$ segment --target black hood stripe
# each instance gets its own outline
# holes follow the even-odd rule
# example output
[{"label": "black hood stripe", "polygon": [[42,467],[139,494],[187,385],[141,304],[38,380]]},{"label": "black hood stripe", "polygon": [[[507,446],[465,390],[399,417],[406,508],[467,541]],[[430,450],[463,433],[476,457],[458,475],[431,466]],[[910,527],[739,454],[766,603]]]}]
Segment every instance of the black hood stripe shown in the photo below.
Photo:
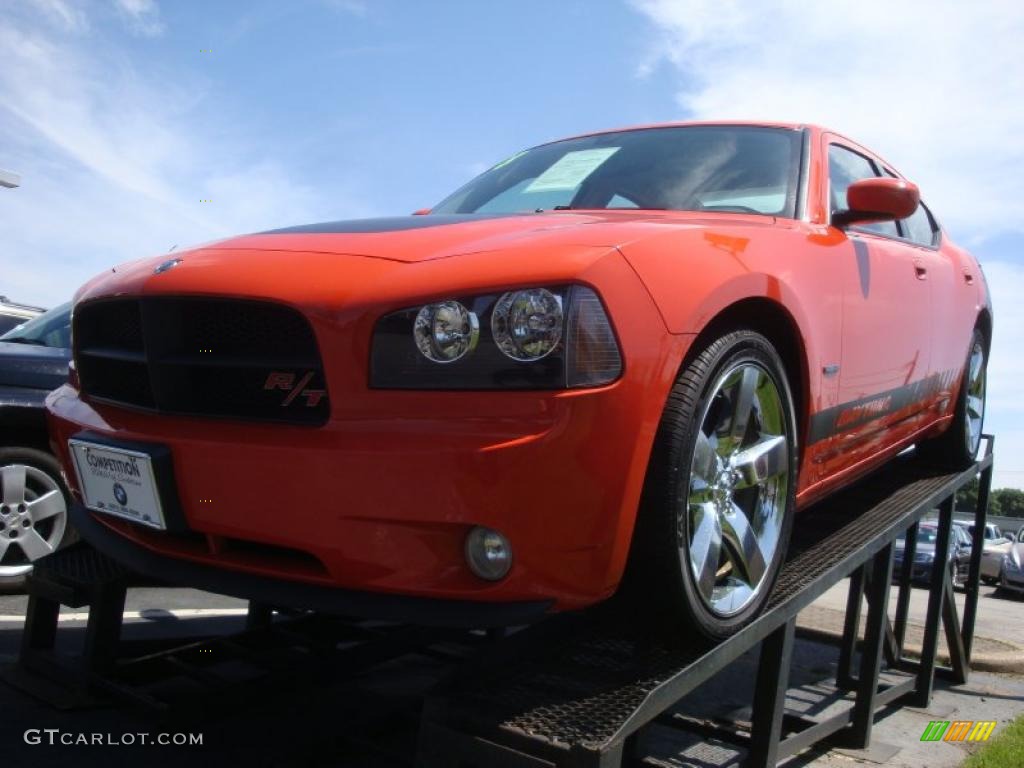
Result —
[{"label": "black hood stripe", "polygon": [[255,234],[302,234],[383,233],[426,228],[530,214],[505,213],[507,214],[434,214],[358,219],[319,223],[296,226],[260,232]]}]

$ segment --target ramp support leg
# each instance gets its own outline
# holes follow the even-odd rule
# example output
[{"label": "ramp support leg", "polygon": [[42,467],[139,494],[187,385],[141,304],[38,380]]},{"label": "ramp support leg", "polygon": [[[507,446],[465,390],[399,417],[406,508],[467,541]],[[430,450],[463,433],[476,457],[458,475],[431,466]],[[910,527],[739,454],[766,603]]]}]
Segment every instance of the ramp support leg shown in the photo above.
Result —
[{"label": "ramp support leg", "polygon": [[864,590],[864,566],[851,573],[850,579],[843,634],[840,650],[836,680],[839,688],[852,691],[856,686],[856,681],[853,674],[853,661],[856,651]]},{"label": "ramp support leg", "polygon": [[26,614],[26,619],[21,641],[20,660],[24,661],[28,659],[33,652],[52,650],[55,644],[58,619],[60,605],[57,601],[30,594]]},{"label": "ramp support leg", "polygon": [[915,705],[924,708],[930,704],[934,683],[939,625],[949,579],[947,566],[953,513],[954,500],[952,495],[940,503],[937,536],[934,561],[935,565],[932,572],[921,657],[917,678]]},{"label": "ramp support leg", "polygon": [[915,558],[918,529],[918,523],[914,522],[907,530],[904,537],[905,543],[900,570],[899,587],[895,619],[894,632],[896,645],[901,658],[905,639],[912,585],[912,575],[913,563]]},{"label": "ramp support leg", "polygon": [[873,559],[870,583],[869,609],[852,723],[852,740],[857,748],[866,748],[870,742],[877,697],[879,676],[888,628],[887,614],[893,562],[893,546],[890,541]]},{"label": "ramp support leg", "polygon": [[[968,578],[963,620],[961,632],[965,660],[969,666],[978,603],[981,559],[983,554],[984,536],[992,478],[993,465],[989,464],[980,474],[975,514],[970,570]],[[991,436],[989,449],[991,450]]]},{"label": "ramp support leg", "polygon": [[96,599],[90,606],[83,654],[86,670],[91,673],[100,673],[109,669],[116,660],[121,631],[126,593],[126,589],[122,584],[102,587]]},{"label": "ramp support leg", "polygon": [[795,617],[790,619],[781,627],[770,634],[762,643],[753,706],[751,739],[747,762],[749,768],[773,767],[777,764],[782,725],[785,711],[785,698],[788,687],[796,621]]}]

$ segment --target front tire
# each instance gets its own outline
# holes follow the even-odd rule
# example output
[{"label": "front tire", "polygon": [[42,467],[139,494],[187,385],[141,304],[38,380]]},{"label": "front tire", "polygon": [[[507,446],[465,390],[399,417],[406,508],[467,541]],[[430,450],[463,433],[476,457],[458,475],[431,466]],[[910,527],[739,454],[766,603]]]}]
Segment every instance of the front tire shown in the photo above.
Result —
[{"label": "front tire", "polygon": [[631,553],[629,578],[641,587],[637,592],[647,614],[668,620],[675,629],[717,641],[732,635],[759,614],[775,581],[788,544],[794,510],[798,460],[793,400],[782,360],[768,339],[751,330],[739,330],[723,335],[699,351],[684,368],[671,391],[654,444]]}]

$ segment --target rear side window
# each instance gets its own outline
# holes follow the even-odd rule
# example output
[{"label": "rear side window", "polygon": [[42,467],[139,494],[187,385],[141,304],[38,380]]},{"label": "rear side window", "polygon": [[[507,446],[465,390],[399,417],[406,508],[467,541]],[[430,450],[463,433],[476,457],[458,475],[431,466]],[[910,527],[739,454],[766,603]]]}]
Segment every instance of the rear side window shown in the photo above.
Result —
[{"label": "rear side window", "polygon": [[[829,146],[829,169],[830,205],[833,213],[847,209],[847,190],[853,182],[866,178],[873,178],[879,175],[874,165],[868,158],[844,147],[834,144]],[[857,224],[854,228],[892,237],[898,237],[898,229],[894,221]]]}]

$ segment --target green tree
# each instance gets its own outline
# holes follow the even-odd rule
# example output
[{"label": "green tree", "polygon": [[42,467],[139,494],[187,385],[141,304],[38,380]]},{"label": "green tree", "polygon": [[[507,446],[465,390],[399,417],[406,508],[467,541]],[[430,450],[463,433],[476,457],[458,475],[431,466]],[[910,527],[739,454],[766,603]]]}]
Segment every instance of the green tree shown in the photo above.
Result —
[{"label": "green tree", "polygon": [[1014,488],[1001,488],[993,491],[991,495],[990,514],[996,514],[1008,517],[1024,518],[1024,491]]}]

